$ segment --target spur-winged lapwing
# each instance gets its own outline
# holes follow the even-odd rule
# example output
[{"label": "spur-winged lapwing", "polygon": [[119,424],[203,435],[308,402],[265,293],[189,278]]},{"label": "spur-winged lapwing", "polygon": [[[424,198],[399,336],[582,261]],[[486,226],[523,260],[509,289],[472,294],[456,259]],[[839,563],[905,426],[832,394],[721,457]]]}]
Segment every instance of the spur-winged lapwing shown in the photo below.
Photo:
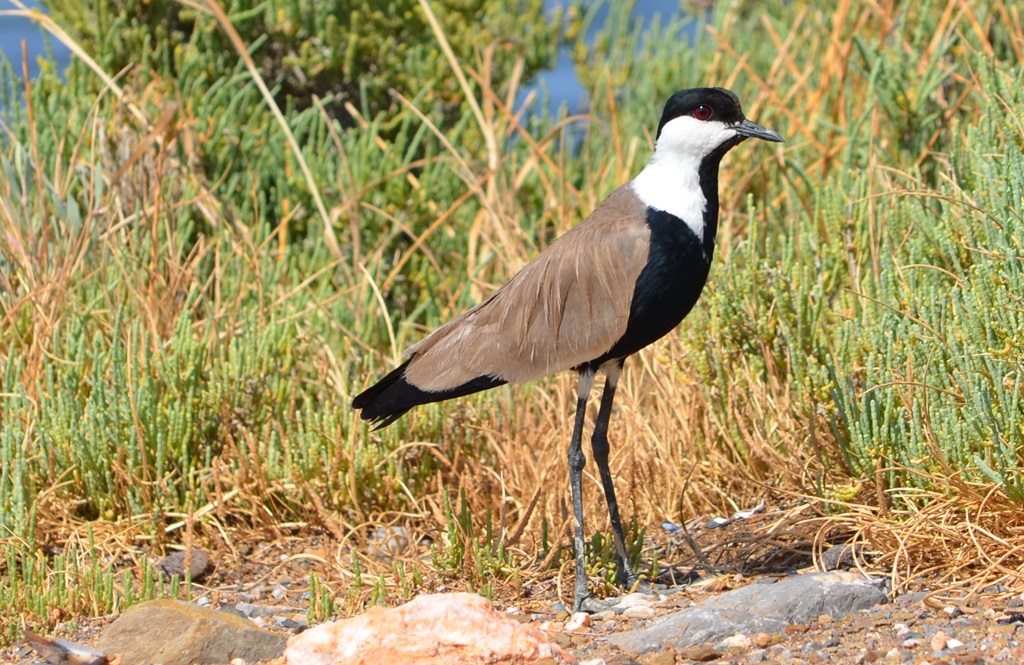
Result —
[{"label": "spur-winged lapwing", "polygon": [[568,455],[575,528],[575,578],[574,611],[596,606],[586,587],[581,483],[585,461],[581,446],[586,404],[598,370],[607,375],[591,443],[608,505],[617,554],[620,581],[631,586],[637,578],[629,567],[608,459],[608,423],[617,383],[625,359],[674,329],[694,306],[705,284],[714,252],[719,207],[718,172],[722,156],[748,137],[781,142],[782,136],[745,118],[736,94],[718,87],[677,91],[667,102],[660,121],[652,160],[633,180],[614,191],[586,219],[559,238],[487,300],[444,325],[406,351],[406,362],[352,400],[361,417],[383,428],[417,405],[454,398],[509,383],[520,383],[570,368],[579,374],[575,423]]}]

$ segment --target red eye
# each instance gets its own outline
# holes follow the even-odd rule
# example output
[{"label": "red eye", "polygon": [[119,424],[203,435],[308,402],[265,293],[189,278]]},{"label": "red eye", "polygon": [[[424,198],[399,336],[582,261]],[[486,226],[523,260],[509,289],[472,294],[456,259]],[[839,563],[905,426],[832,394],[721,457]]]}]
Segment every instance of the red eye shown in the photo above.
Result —
[{"label": "red eye", "polygon": [[713,113],[711,107],[704,105],[699,105],[693,109],[692,114],[695,118],[701,121],[707,121],[712,117]]}]

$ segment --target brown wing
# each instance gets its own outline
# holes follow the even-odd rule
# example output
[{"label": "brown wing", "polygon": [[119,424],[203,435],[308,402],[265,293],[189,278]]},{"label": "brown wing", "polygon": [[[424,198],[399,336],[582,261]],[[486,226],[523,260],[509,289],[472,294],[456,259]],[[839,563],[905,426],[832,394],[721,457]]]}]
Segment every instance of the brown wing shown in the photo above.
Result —
[{"label": "brown wing", "polygon": [[628,185],[618,188],[585,220],[558,239],[486,301],[444,325],[406,351],[410,360],[404,378],[417,388],[431,392],[449,390],[485,375],[514,383],[523,382],[588,362],[608,351],[625,333],[634,285],[648,258],[650,235],[645,219],[645,208]]}]

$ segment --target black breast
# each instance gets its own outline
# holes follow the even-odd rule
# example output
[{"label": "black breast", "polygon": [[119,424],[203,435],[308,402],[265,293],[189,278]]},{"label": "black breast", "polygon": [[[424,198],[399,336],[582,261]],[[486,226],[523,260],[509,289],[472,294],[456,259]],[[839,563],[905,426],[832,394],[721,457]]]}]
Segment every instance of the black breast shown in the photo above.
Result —
[{"label": "black breast", "polygon": [[680,323],[695,305],[707,280],[714,247],[713,236],[702,242],[685,222],[670,213],[648,208],[646,220],[651,232],[648,262],[637,278],[625,333],[607,353],[588,364],[597,367],[609,360],[626,357],[666,335]]}]

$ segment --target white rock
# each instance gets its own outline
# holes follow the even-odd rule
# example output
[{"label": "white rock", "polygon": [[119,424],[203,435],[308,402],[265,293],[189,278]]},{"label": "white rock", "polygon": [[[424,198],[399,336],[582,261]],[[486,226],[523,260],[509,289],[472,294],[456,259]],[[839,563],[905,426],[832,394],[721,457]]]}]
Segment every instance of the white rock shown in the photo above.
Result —
[{"label": "white rock", "polygon": [[638,605],[636,606],[629,607],[623,611],[623,616],[627,618],[639,620],[644,620],[653,618],[656,613],[654,609],[647,606]]},{"label": "white rock", "polygon": [[642,606],[650,606],[655,600],[649,595],[637,592],[638,593],[632,593],[622,597],[618,601],[613,607],[613,609],[624,610],[631,607]]},{"label": "white rock", "polygon": [[322,624],[290,638],[285,653],[286,664],[297,665],[479,665],[505,662],[521,664],[569,665],[576,663],[575,658],[552,642],[533,625],[521,623],[493,609],[489,601],[475,594],[453,593],[421,596],[402,606],[390,609],[375,606],[364,614],[349,619]]},{"label": "white rock", "polygon": [[722,640],[721,645],[727,648],[748,649],[752,647],[752,642],[749,637],[741,633],[737,633]]},{"label": "white rock", "polygon": [[565,632],[574,632],[591,625],[591,618],[589,614],[585,612],[575,612],[566,623],[564,628]]}]

